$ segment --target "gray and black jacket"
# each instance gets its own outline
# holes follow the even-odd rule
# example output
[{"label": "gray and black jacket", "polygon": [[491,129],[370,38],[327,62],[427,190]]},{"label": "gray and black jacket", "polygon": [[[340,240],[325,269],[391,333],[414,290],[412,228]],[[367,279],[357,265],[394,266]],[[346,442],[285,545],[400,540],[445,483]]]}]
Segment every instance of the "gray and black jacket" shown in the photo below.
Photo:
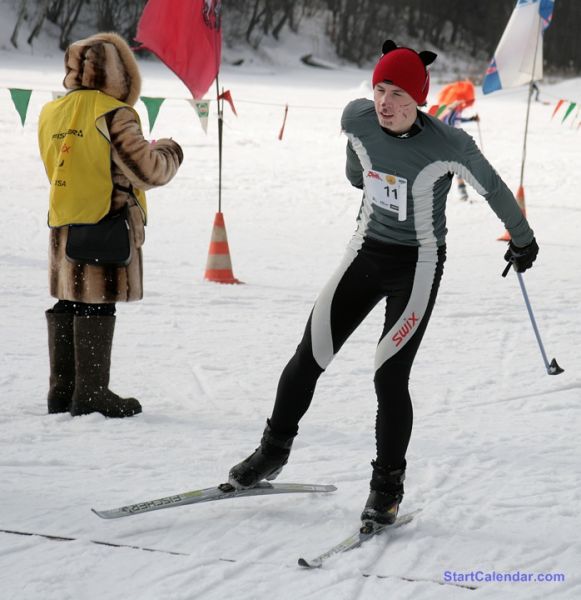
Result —
[{"label": "gray and black jacket", "polygon": [[[364,239],[369,238],[392,244],[411,246],[443,246],[447,232],[445,210],[447,195],[450,190],[453,174],[460,176],[485,198],[505,226],[517,246],[522,247],[532,242],[533,232],[508,187],[481,153],[473,139],[462,130],[451,127],[424,113],[417,113],[421,130],[412,136],[403,138],[389,135],[379,125],[373,102],[367,99],[358,99],[349,103],[344,110],[341,122],[342,128],[348,138],[346,173],[349,180],[354,186],[364,190],[357,229],[350,245],[355,249],[359,248]],[[398,220],[398,215],[371,202],[363,180],[370,170],[407,179],[407,216],[405,220]]]}]

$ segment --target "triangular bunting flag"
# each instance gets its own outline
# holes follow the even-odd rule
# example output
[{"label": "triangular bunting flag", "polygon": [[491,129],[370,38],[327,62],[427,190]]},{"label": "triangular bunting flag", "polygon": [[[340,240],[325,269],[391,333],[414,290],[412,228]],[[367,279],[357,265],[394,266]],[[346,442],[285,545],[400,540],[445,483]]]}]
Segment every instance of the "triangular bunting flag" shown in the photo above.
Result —
[{"label": "triangular bunting flag", "polygon": [[147,97],[141,96],[140,98],[145,105],[147,110],[149,123],[149,128],[150,134],[158,115],[161,106],[165,99],[166,98]]},{"label": "triangular bunting flag", "polygon": [[563,99],[560,99],[557,104],[552,114],[552,117],[550,118],[554,118],[554,117],[562,105],[563,105],[564,101]]},{"label": "triangular bunting flag", "polygon": [[208,100],[204,100],[198,101],[191,98],[189,101],[195,109],[198,116],[200,120],[203,130],[207,134],[208,123],[209,113],[209,106],[210,102]]},{"label": "triangular bunting flag", "polygon": [[437,118],[441,117],[440,116],[444,111],[447,107],[447,106],[448,105],[444,104],[440,106],[439,106],[434,116]]},{"label": "triangular bunting flag", "polygon": [[29,101],[33,90],[23,89],[9,88],[10,94],[12,98],[14,105],[20,116],[22,125],[24,126],[26,118],[28,107]]},{"label": "triangular bunting flag", "polygon": [[227,101],[231,107],[231,108],[233,112],[237,117],[237,112],[234,106],[234,105],[231,93],[228,89],[218,96],[218,99],[223,99]]},{"label": "triangular bunting flag", "polygon": [[561,122],[561,123],[565,123],[564,122],[574,109],[576,105],[576,103],[575,102],[571,102]]}]

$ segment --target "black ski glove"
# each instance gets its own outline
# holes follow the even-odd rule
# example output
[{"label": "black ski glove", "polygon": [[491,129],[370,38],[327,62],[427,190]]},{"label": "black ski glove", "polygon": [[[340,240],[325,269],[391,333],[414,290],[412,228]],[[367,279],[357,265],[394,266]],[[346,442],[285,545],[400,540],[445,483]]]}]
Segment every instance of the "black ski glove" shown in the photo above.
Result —
[{"label": "black ski glove", "polygon": [[527,246],[520,248],[514,245],[512,241],[509,242],[509,246],[504,256],[505,260],[510,263],[505,271],[503,275],[507,273],[510,265],[514,265],[516,271],[521,273],[532,267],[533,263],[538,255],[539,247],[534,237],[533,239]]}]

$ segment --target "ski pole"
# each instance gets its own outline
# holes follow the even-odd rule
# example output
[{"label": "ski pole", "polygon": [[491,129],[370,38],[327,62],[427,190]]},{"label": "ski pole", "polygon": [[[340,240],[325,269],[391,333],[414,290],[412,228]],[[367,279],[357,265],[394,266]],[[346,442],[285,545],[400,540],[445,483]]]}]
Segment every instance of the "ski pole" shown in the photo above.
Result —
[{"label": "ski pole", "polygon": [[[534,332],[539,346],[546,370],[548,375],[557,375],[565,371],[558,364],[554,357],[549,364],[547,357],[540,335],[528,296],[524,282],[523,274],[518,272],[516,272],[522,293]],[[503,273],[505,277],[512,263],[509,264]]]}]

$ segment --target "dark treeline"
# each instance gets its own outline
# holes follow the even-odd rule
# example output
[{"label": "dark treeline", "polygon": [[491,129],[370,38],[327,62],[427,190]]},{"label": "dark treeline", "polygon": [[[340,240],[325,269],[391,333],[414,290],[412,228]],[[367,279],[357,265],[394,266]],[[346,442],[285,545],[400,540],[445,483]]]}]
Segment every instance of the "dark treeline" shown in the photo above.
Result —
[{"label": "dark treeline", "polygon": [[29,24],[28,28],[27,43],[31,44],[46,24],[51,23],[56,26],[59,32],[59,47],[64,50],[70,43],[74,36],[75,30],[81,26],[93,33],[97,31],[115,31],[130,41],[134,38],[138,21],[147,0],[17,0],[18,15],[11,38],[12,45],[17,46],[19,30],[25,22]]},{"label": "dark treeline", "polygon": [[[285,26],[297,32],[304,17],[310,15],[322,15],[326,30],[340,58],[362,65],[375,58],[382,40],[392,38],[402,43],[420,40],[443,50],[456,49],[478,59],[488,60],[498,43],[515,5],[515,0],[488,0],[480,2],[472,0],[352,0],[234,0],[224,3],[224,25],[229,28],[230,40],[242,40],[257,48],[264,36],[277,37]],[[581,71],[581,37],[577,33],[581,25],[581,0],[556,0],[553,23],[546,34],[544,57],[548,69],[575,72]]]},{"label": "dark treeline", "polygon": [[[515,5],[515,0],[488,0],[480,2],[471,0],[329,0],[223,0],[224,43],[228,45],[245,44],[258,48],[266,36],[277,40],[284,29],[300,34],[301,23],[307,18],[317,17],[341,59],[361,65],[375,58],[382,41],[390,37],[401,43],[430,44],[444,51],[455,49],[472,57],[477,61],[486,61],[495,49]],[[130,40],[134,38],[137,22],[147,0],[17,0],[18,17],[12,38],[13,44],[17,43],[19,29],[23,22],[29,22],[27,40],[30,44],[47,21],[56,25],[60,34],[59,45],[65,49],[79,24],[90,30],[114,30]],[[544,59],[547,70],[574,73],[581,72],[581,36],[577,35],[581,24],[581,0],[556,0],[553,22],[545,37]]]}]

